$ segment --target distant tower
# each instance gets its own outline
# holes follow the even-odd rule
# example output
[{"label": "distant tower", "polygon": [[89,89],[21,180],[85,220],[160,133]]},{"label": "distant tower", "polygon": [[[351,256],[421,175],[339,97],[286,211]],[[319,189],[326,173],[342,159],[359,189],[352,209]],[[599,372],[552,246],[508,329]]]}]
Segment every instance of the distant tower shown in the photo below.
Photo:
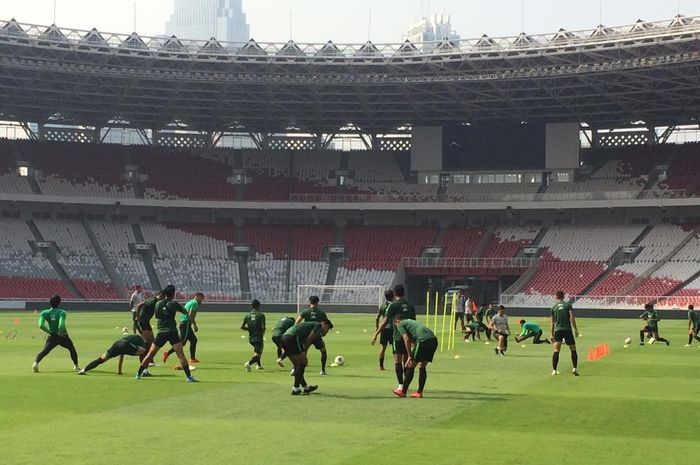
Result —
[{"label": "distant tower", "polygon": [[246,16],[242,8],[242,0],[174,0],[174,11],[166,25],[166,31],[169,36],[174,35],[182,39],[207,40],[214,36],[218,41],[238,42],[247,42],[250,38],[250,28],[246,21]]},{"label": "distant tower", "polygon": [[[414,43],[440,41],[445,39],[452,40],[459,40],[460,36],[453,31],[450,22],[450,16],[445,14],[435,14],[430,16],[424,17],[410,26],[405,38]],[[426,44],[421,48],[425,51],[430,51],[432,45]]]}]

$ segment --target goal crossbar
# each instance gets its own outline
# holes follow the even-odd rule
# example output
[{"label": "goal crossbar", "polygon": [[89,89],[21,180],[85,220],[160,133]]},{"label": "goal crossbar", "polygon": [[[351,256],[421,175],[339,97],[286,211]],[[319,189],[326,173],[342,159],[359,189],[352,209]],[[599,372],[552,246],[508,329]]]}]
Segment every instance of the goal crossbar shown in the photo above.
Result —
[{"label": "goal crossbar", "polygon": [[322,304],[335,304],[353,306],[379,306],[383,303],[385,287],[380,285],[339,285],[306,284],[297,286],[297,313],[301,312],[303,307],[307,306],[309,297],[313,295],[318,296]]}]

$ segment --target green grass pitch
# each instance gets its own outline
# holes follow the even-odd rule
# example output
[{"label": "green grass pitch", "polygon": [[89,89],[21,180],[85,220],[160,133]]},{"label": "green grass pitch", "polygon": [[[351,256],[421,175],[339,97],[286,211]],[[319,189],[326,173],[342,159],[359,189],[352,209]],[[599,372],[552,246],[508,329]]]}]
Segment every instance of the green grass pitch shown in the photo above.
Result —
[{"label": "green grass pitch", "polygon": [[[142,462],[164,464],[377,464],[398,463],[427,464],[583,464],[696,463],[698,430],[700,343],[684,349],[687,340],[686,321],[662,321],[661,335],[671,339],[672,345],[637,346],[639,320],[581,319],[579,323],[583,336],[578,340],[581,377],[572,377],[568,348],[562,352],[559,377],[551,377],[551,346],[512,343],[505,358],[495,356],[490,345],[456,342],[456,351],[439,354],[431,366],[424,399],[396,399],[389,390],[397,385],[390,357],[385,372],[377,371],[377,350],[369,344],[374,322],[373,315],[330,315],[336,327],[326,338],[330,360],[339,353],[346,357],[346,367],[330,368],[328,377],[319,377],[319,353],[311,349],[307,380],[321,388],[311,396],[290,397],[291,380],[289,370],[276,367],[273,343],[268,341],[263,359],[266,370],[245,373],[243,365],[252,352],[240,328],[241,314],[200,314],[198,385],[186,383],[182,373],[162,366],[151,369],[155,377],[139,380],[132,379],[137,366],[136,358],[127,358],[124,376],[116,376],[116,361],[110,361],[83,377],[74,375],[67,351],[58,347],[41,364],[41,374],[32,373],[31,362],[44,343],[32,313],[0,313],[0,387],[0,433],[2,448],[0,464],[128,464]],[[79,352],[81,366],[96,357],[120,337],[122,326],[130,326],[128,313],[69,313],[67,326]],[[586,362],[587,347],[606,342],[610,344],[611,355],[594,362]],[[630,348],[622,348],[625,336],[634,338]],[[15,340],[5,337],[13,328],[18,331]],[[268,314],[269,327],[280,315]]]}]

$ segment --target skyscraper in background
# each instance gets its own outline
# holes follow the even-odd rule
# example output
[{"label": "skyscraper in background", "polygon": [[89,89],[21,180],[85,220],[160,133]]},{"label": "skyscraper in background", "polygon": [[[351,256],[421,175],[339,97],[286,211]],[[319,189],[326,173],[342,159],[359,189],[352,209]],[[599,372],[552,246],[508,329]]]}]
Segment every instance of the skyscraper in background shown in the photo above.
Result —
[{"label": "skyscraper in background", "polygon": [[[405,38],[414,43],[420,43],[446,40],[459,40],[460,36],[452,29],[449,15],[445,14],[434,14],[422,18],[414,24],[410,26]],[[424,44],[423,47],[424,51],[428,51],[434,45]]]},{"label": "skyscraper in background", "polygon": [[250,28],[246,21],[246,16],[242,8],[242,0],[174,0],[174,11],[166,25],[166,31],[168,35],[174,35],[182,39],[207,40],[214,36],[218,41],[245,42],[250,39]]}]

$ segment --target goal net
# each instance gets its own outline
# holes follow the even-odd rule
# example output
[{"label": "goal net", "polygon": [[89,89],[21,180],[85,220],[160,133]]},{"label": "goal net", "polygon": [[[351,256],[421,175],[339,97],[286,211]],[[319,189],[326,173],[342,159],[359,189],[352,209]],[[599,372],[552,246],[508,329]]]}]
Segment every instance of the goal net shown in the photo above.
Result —
[{"label": "goal net", "polygon": [[297,285],[297,313],[300,313],[308,304],[308,300],[310,296],[314,295],[319,297],[321,305],[328,304],[351,306],[368,306],[377,308],[383,303],[385,287],[378,285]]}]

